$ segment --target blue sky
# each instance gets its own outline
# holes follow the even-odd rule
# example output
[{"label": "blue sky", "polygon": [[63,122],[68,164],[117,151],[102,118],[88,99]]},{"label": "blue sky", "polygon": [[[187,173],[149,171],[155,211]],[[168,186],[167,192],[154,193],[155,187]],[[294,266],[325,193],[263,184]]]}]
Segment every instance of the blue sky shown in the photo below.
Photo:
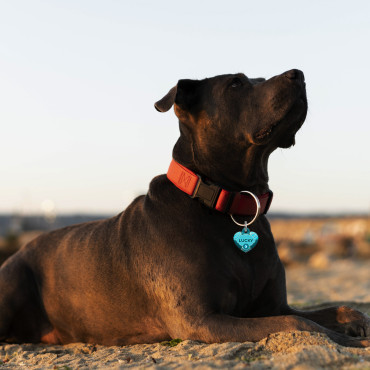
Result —
[{"label": "blue sky", "polygon": [[162,115],[154,110],[153,103],[164,95],[180,78],[203,78],[225,73],[243,72],[250,77],[271,77],[293,68],[303,69],[306,77],[309,111],[305,124],[297,135],[295,148],[273,152],[269,162],[270,186],[275,196],[271,211],[326,212],[348,211],[368,212],[370,208],[370,154],[369,77],[370,2],[366,1],[192,1],[181,2],[167,1],[39,1],[14,0],[0,2],[0,212],[40,212],[44,200],[51,200],[59,213],[74,212],[116,213],[120,211],[138,194],[145,192],[152,177],[167,170],[171,157],[172,148],[178,136],[178,124],[173,111]]}]

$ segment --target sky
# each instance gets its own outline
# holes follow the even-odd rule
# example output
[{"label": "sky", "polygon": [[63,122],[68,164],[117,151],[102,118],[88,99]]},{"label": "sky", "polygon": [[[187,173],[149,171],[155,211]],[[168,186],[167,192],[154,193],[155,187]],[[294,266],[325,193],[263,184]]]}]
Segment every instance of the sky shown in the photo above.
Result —
[{"label": "sky", "polygon": [[150,180],[157,175],[166,172],[171,159],[172,148],[179,135],[177,119],[172,110],[164,114],[158,113],[152,106],[181,78],[199,79],[220,74],[242,72],[251,77],[271,77],[293,68],[302,69],[305,74],[309,107],[307,119],[296,137],[296,145],[289,149],[279,149],[271,155],[269,163],[270,187],[275,194],[271,212],[370,212],[370,73],[370,1],[252,1],[246,0],[177,2],[173,1],[65,0],[61,1],[13,0],[0,2],[0,213],[36,213],[52,211],[58,213],[118,213],[128,205],[134,197],[147,191]]}]

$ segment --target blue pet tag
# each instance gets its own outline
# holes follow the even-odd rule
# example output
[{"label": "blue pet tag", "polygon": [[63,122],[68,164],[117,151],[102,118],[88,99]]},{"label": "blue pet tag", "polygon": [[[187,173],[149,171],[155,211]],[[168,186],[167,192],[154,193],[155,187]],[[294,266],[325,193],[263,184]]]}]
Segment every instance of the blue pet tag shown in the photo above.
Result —
[{"label": "blue pet tag", "polygon": [[250,251],[257,245],[258,241],[258,237],[257,233],[254,232],[249,230],[249,228],[242,228],[244,229],[240,232],[235,233],[233,239],[236,246],[242,251],[246,253]]}]

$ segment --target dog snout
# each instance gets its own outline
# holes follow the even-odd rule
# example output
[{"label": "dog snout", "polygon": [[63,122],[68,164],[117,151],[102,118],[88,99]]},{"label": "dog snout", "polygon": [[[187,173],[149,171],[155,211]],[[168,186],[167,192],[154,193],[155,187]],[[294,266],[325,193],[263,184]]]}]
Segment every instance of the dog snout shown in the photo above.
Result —
[{"label": "dog snout", "polygon": [[291,80],[297,80],[303,83],[305,81],[303,72],[297,69],[293,69],[284,73],[284,76]]}]

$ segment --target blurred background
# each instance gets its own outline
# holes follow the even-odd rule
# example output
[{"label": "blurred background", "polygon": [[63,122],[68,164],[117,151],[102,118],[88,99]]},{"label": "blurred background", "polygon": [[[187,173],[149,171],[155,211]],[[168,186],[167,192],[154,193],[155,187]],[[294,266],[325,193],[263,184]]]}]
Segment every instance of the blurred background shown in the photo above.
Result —
[{"label": "blurred background", "polygon": [[367,0],[297,2],[292,0],[270,1],[189,1],[184,2],[139,0],[134,2],[112,0],[100,1],[70,1],[14,0],[0,3],[0,246],[5,255],[40,232],[70,224],[114,215],[124,209],[138,194],[145,193],[150,181],[155,175],[166,172],[171,159],[172,148],[179,134],[177,121],[173,111],[163,114],[156,112],[152,105],[182,78],[201,79],[219,74],[243,72],[250,77],[271,77],[293,68],[303,69],[306,77],[309,111],[306,121],[296,138],[296,146],[272,153],[269,164],[270,186],[275,195],[269,214],[282,257],[288,265],[310,262],[313,266],[327,266],[333,258],[369,257],[370,165],[369,70],[370,4]]}]

